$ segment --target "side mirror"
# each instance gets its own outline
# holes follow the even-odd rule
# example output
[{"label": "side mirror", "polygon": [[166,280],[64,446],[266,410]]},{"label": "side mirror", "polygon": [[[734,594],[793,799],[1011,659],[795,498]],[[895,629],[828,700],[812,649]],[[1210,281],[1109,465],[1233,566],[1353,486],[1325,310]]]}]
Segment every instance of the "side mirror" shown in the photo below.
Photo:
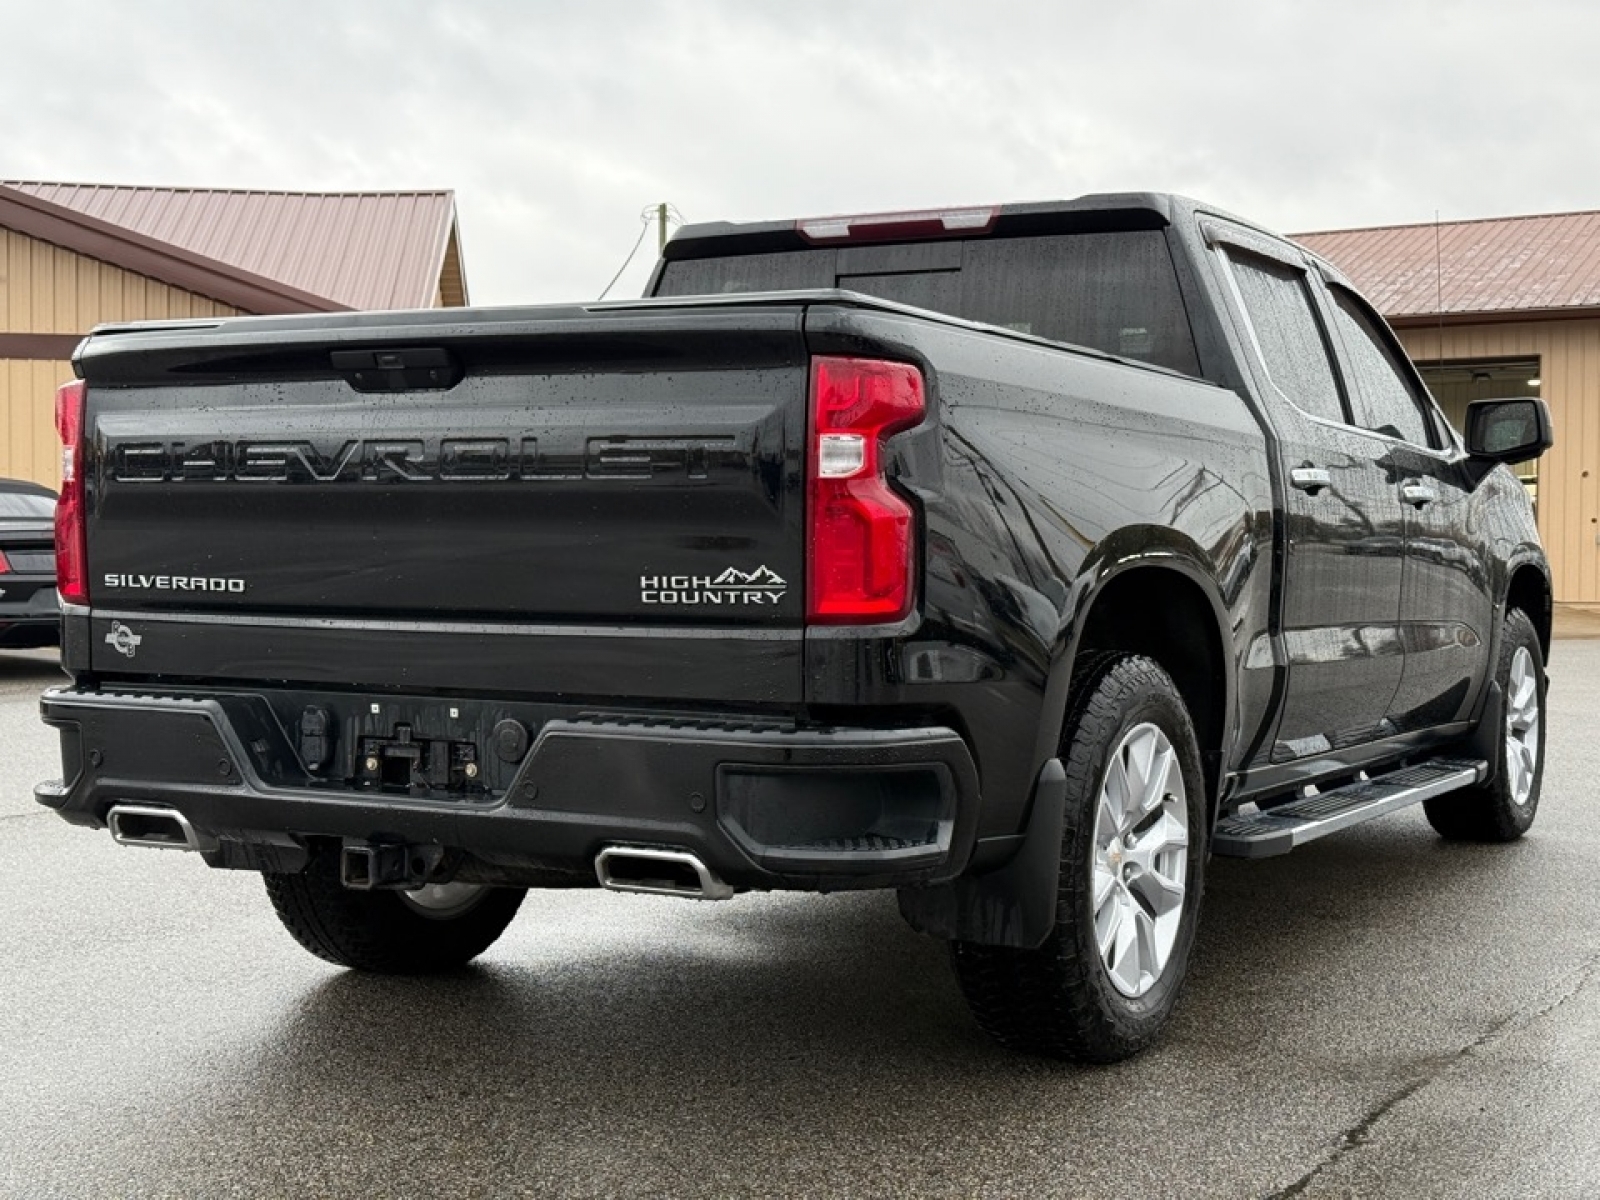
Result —
[{"label": "side mirror", "polygon": [[1490,462],[1516,463],[1537,458],[1553,445],[1553,429],[1548,408],[1543,400],[1534,396],[1511,399],[1490,399],[1474,401],[1467,405],[1465,438],[1467,451],[1471,457]]}]

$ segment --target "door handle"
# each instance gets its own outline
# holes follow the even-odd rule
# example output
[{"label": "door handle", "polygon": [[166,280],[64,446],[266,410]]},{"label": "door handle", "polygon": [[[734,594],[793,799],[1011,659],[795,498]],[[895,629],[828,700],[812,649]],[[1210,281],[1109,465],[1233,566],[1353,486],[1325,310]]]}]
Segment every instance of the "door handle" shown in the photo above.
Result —
[{"label": "door handle", "polygon": [[1293,468],[1290,472],[1290,482],[1293,487],[1313,495],[1323,489],[1331,486],[1331,475],[1326,469],[1306,466]]},{"label": "door handle", "polygon": [[1400,490],[1400,497],[1404,503],[1420,508],[1438,499],[1438,493],[1432,488],[1422,483],[1409,483],[1402,486]]}]

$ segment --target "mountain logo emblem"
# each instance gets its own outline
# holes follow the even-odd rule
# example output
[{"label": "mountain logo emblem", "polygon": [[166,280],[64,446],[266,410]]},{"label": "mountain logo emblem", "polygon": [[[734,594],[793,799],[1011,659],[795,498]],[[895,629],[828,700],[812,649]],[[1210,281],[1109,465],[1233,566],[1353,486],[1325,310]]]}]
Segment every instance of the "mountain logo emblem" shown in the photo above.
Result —
[{"label": "mountain logo emblem", "polygon": [[783,588],[788,586],[783,578],[763,564],[753,572],[745,572],[730,567],[716,577],[711,585],[715,587],[760,588]]}]

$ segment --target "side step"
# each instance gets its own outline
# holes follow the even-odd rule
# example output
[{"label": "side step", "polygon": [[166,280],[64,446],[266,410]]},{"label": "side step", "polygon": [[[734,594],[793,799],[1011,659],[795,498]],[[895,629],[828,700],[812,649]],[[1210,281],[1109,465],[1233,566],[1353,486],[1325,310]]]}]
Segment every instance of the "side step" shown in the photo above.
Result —
[{"label": "side step", "polygon": [[1284,854],[1304,843],[1422,801],[1479,782],[1487,776],[1488,766],[1482,761],[1465,759],[1435,759],[1382,776],[1315,793],[1263,811],[1235,813],[1219,822],[1214,831],[1211,848],[1215,854],[1234,857],[1259,858]]}]

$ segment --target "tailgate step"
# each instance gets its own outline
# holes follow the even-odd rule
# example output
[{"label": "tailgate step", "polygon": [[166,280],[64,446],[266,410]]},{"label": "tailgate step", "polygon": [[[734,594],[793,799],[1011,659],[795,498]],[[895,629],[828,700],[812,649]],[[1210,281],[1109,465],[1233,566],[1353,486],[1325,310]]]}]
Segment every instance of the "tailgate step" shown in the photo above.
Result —
[{"label": "tailgate step", "polygon": [[1334,789],[1315,793],[1264,811],[1236,813],[1217,823],[1211,844],[1215,854],[1235,857],[1258,858],[1285,854],[1296,846],[1439,795],[1474,784],[1488,775],[1486,762],[1468,759],[1437,759]]}]

